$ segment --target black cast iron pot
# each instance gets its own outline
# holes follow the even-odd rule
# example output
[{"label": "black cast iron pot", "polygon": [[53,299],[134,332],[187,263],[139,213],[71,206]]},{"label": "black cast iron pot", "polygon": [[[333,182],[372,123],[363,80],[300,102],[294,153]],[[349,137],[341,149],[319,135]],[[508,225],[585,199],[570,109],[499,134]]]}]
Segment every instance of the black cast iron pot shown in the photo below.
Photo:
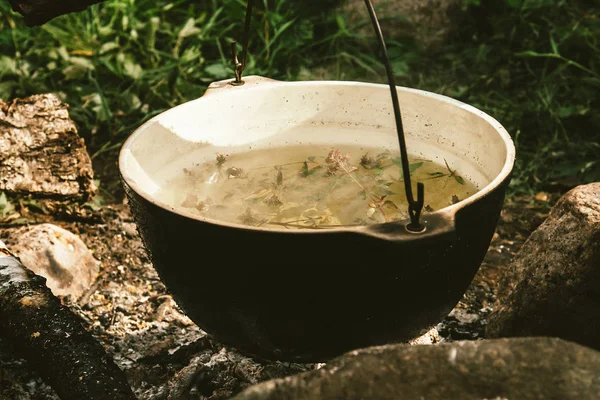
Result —
[{"label": "black cast iron pot", "polygon": [[471,197],[421,218],[427,230],[414,234],[406,228],[408,221],[363,227],[291,231],[286,229],[254,228],[211,220],[176,209],[156,199],[157,192],[186,166],[214,158],[215,152],[226,153],[307,143],[334,145],[360,144],[395,150],[397,139],[388,86],[353,82],[281,82],[249,76],[244,86],[231,86],[229,80],[213,84],[204,96],[158,115],[134,132],[121,149],[119,165],[130,206],[151,260],[173,297],[192,320],[218,340],[256,357],[295,361],[323,361],[355,348],[414,339],[448,314],[463,295],[479,267],[493,236],[514,162],[515,150],[509,135],[496,120],[472,107],[441,95],[398,87],[409,153],[452,164],[466,178],[478,185],[479,191]]}]

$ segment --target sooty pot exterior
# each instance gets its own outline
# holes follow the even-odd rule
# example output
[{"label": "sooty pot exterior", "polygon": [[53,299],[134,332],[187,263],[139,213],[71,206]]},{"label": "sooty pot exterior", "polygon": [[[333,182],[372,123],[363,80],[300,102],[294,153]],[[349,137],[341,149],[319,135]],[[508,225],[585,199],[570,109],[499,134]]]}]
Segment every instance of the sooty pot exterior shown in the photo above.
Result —
[{"label": "sooty pot exterior", "polygon": [[459,208],[455,216],[455,233],[448,235],[432,235],[409,241],[395,238],[393,232],[385,239],[355,232],[284,233],[272,231],[234,228],[187,218],[159,207],[138,194],[124,181],[124,186],[141,236],[157,271],[177,302],[192,320],[218,340],[250,355],[261,358],[308,362],[323,361],[356,348],[408,340],[417,337],[448,314],[464,294],[483,260],[496,227],[510,176],[476,201]]}]

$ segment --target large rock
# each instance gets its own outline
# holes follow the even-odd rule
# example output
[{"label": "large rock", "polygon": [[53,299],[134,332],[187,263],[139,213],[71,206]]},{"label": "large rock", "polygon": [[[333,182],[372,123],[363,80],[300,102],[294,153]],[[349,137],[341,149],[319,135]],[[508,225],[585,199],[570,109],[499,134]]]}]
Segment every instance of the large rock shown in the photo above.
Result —
[{"label": "large rock", "polygon": [[93,180],[92,164],[83,140],[79,137],[75,124],[69,117],[67,106],[54,94],[32,95],[23,99],[16,99],[9,103],[0,102],[0,191],[23,194],[31,194],[42,197],[53,197],[83,200],[87,200],[98,192]]},{"label": "large rock", "polygon": [[46,284],[55,296],[64,296],[71,295],[77,298],[93,283],[99,272],[99,262],[93,256],[91,252],[78,236],[64,229],[52,224],[42,224],[27,228],[21,228],[11,233],[10,247],[14,254],[18,256],[26,267],[35,273],[47,279]]},{"label": "large rock", "polygon": [[[450,34],[459,24],[460,19],[463,15],[462,8],[463,1],[458,0],[372,0],[386,40],[395,38],[399,36],[412,36],[424,50],[435,50],[442,45]],[[358,24],[363,20],[368,20],[368,13],[363,0],[349,0],[343,3],[342,9],[351,13],[354,17],[350,19],[350,24]],[[363,34],[373,35],[373,29],[369,23],[363,29]]]},{"label": "large rock", "polygon": [[531,336],[555,336],[600,349],[600,182],[575,188],[561,198],[551,211],[548,218],[530,237],[522,247],[500,283],[496,304],[490,317],[486,333],[488,337]]},{"label": "large rock", "polygon": [[397,345],[369,348],[349,353],[331,362],[321,369],[287,378],[270,381],[250,388],[238,395],[234,400],[255,400],[346,399],[410,400],[414,399],[441,400],[455,399],[468,400],[496,399],[594,400],[600,399],[600,353],[576,344],[552,338],[523,338],[456,342],[447,344],[417,346]]}]

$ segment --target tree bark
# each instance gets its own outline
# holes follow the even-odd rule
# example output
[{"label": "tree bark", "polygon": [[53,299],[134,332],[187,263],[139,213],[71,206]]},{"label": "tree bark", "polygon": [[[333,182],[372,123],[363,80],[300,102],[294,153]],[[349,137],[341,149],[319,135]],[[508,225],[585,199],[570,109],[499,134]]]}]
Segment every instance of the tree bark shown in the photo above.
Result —
[{"label": "tree bark", "polygon": [[103,348],[82,326],[78,317],[74,314],[56,298],[46,286],[44,278],[35,274],[22,265],[19,259],[10,253],[0,240],[0,333],[13,343],[14,347],[55,391],[62,400],[133,400],[135,397],[123,373],[106,353]]},{"label": "tree bark", "polygon": [[67,106],[51,93],[14,100],[10,105],[0,100],[0,190],[11,193],[32,194],[41,197],[51,197],[63,199],[88,200],[97,192],[93,179],[92,163],[86,149],[83,139],[79,137],[75,124],[69,117]]},{"label": "tree bark", "polygon": [[105,0],[10,0],[13,10],[24,16],[24,21],[27,26],[38,26],[43,24],[56,17],[70,13],[82,11],[95,4]]}]

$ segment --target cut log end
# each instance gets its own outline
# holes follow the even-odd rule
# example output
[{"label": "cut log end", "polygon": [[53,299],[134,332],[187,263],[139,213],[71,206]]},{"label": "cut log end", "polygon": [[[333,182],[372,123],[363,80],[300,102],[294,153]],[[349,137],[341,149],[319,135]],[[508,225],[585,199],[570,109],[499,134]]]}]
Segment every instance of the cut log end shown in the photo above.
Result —
[{"label": "cut log end", "polygon": [[75,124],[69,117],[67,106],[54,94],[33,95],[23,99],[17,99],[8,104],[0,100],[0,191],[17,194],[31,194],[38,197],[66,199],[86,202],[98,192],[93,180],[94,176],[91,160],[87,152],[83,139],[79,137]]}]

